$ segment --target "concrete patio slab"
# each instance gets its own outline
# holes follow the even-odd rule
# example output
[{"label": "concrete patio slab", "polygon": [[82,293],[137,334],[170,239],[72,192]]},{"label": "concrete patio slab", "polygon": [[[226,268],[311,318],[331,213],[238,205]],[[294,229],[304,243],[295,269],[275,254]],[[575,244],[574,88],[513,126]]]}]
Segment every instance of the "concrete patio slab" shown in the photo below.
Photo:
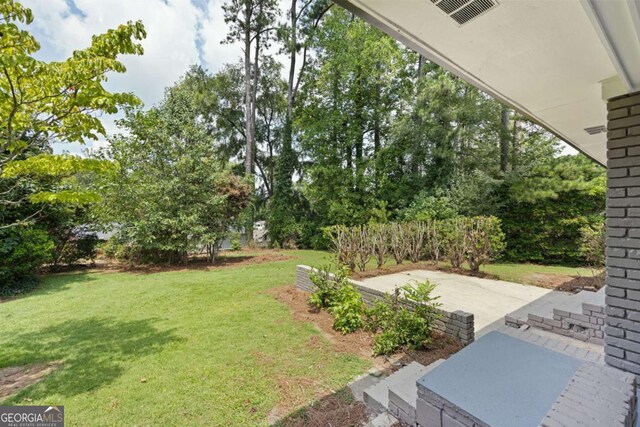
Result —
[{"label": "concrete patio slab", "polygon": [[505,281],[486,279],[436,271],[420,270],[413,270],[404,272],[370,278],[355,282],[361,285],[383,292],[392,292],[395,288],[409,283],[429,280],[437,285],[435,291],[444,310],[451,311],[460,310],[474,314],[475,332],[481,331],[477,336],[504,325],[504,316],[515,311],[524,306],[544,297],[552,291],[547,289]]}]

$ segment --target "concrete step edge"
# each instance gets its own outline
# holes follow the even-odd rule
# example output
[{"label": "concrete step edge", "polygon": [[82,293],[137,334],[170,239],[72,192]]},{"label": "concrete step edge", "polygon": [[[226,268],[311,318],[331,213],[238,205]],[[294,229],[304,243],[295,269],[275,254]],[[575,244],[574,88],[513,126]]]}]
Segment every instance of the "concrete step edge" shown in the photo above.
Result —
[{"label": "concrete step edge", "polygon": [[[416,382],[445,361],[445,359],[438,359],[422,369],[410,378],[406,378],[411,384],[399,383],[395,383],[390,387],[388,392],[389,394],[388,401],[391,402],[408,415],[415,417],[417,394],[417,387]],[[412,392],[406,392],[409,388]]]},{"label": "concrete step edge", "polygon": [[424,366],[417,362],[411,362],[410,364],[405,366],[374,385],[365,390],[363,394],[363,401],[373,410],[379,413],[388,410],[388,391],[390,387],[397,382],[401,382],[410,377],[424,367]]}]

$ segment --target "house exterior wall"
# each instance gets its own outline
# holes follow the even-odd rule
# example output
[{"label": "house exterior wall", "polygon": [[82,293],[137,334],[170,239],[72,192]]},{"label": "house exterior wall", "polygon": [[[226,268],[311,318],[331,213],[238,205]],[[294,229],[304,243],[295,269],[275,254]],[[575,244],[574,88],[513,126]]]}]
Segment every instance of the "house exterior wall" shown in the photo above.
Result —
[{"label": "house exterior wall", "polygon": [[640,92],[608,100],[607,185],[607,220],[606,259],[607,271],[606,284],[605,361],[610,365],[633,373],[640,377]]}]

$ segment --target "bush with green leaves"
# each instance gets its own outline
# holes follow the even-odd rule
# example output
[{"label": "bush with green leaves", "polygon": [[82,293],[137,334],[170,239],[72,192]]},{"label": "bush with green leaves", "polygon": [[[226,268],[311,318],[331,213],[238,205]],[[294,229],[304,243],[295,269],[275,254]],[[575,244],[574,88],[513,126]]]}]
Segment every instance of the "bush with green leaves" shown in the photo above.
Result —
[{"label": "bush with green leaves", "polygon": [[54,265],[58,266],[61,264],[71,265],[81,260],[85,260],[93,263],[97,255],[97,249],[99,240],[95,232],[84,232],[80,231],[72,234],[67,240],[56,245],[54,253]]},{"label": "bush with green leaves", "polygon": [[588,264],[596,268],[602,268],[605,264],[605,253],[606,227],[604,221],[599,223],[581,228],[580,251],[582,255]]},{"label": "bush with green leaves", "polygon": [[390,250],[389,235],[389,224],[373,224],[369,226],[372,243],[373,256],[375,256],[377,268],[381,268],[386,261]]},{"label": "bush with green leaves", "polygon": [[443,238],[443,246],[445,256],[453,268],[460,269],[465,260],[467,244],[466,243],[466,224],[463,217],[457,217],[441,222],[441,227]]},{"label": "bush with green leaves", "polygon": [[361,295],[352,284],[347,281],[338,286],[333,296],[333,298],[327,310],[334,318],[333,329],[345,334],[350,333],[362,328],[364,324],[363,318],[364,308],[364,303]]},{"label": "bush with green leaves", "polygon": [[505,247],[505,239],[504,234],[501,229],[501,220],[492,216],[476,216],[478,217],[466,218],[466,257],[469,267],[472,272],[479,272],[480,266],[494,259],[501,254]]},{"label": "bush with green leaves", "polygon": [[27,292],[35,287],[37,283],[36,274],[39,268],[52,260],[54,244],[46,231],[32,227],[15,226],[0,231],[0,296],[5,296]]},{"label": "bush with green leaves", "polygon": [[354,236],[353,228],[340,225],[323,228],[323,232],[326,238],[331,242],[331,246],[336,255],[337,261],[340,265],[346,265],[351,271],[355,271],[357,259],[356,244]]},{"label": "bush with green leaves", "polygon": [[428,344],[431,337],[433,325],[439,316],[437,297],[432,295],[435,285],[427,281],[397,288],[393,294],[386,294],[384,301],[379,301],[372,307],[365,310],[365,324],[367,329],[376,334],[374,344],[374,355],[392,354],[403,348],[418,349]]},{"label": "bush with green leaves", "polygon": [[314,270],[310,275],[310,280],[316,285],[317,289],[309,298],[309,304],[318,309],[326,309],[334,318],[333,328],[343,334],[350,333],[362,328],[363,324],[364,303],[361,295],[349,281],[349,269],[345,266],[338,266],[336,274],[331,273],[329,267]]},{"label": "bush with green leaves", "polygon": [[230,238],[230,242],[231,250],[234,251],[240,251],[242,248],[240,236],[240,233],[237,233],[237,232],[232,234]]}]

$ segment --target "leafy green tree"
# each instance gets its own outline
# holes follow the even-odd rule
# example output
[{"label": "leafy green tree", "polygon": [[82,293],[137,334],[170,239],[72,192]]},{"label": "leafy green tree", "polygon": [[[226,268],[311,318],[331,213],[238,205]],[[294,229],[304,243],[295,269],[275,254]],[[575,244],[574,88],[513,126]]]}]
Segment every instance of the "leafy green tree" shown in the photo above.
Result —
[{"label": "leafy green tree", "polygon": [[219,157],[208,127],[202,120],[198,95],[201,88],[197,72],[192,71],[167,91],[164,99],[158,106],[147,111],[131,110],[119,123],[129,134],[114,137],[103,155],[117,164],[118,171],[102,183],[103,201],[99,210],[104,223],[118,224],[120,238],[131,248],[133,260],[148,261],[188,262],[188,253],[205,247],[212,263],[222,240],[227,234],[236,217],[247,205],[251,192],[248,185],[229,172],[225,160]]},{"label": "leafy green tree", "polygon": [[304,213],[309,213],[305,207],[301,194],[293,187],[293,176],[299,167],[298,155],[294,146],[294,116],[298,110],[296,102],[301,83],[306,74],[309,63],[309,52],[317,30],[322,19],[333,6],[332,2],[325,0],[310,0],[303,2],[296,0],[291,0],[288,22],[280,27],[278,36],[283,45],[282,52],[288,56],[289,63],[288,70],[286,105],[286,111],[282,135],[281,149],[276,164],[273,187],[273,197],[270,201],[268,208],[269,218],[269,233],[272,240],[276,242],[285,242],[299,240],[304,233],[298,225],[304,221]]},{"label": "leafy green tree", "polygon": [[52,260],[54,244],[45,230],[33,227],[12,227],[0,230],[0,295],[4,296],[31,290],[37,283],[36,274],[39,267]]},{"label": "leafy green tree", "polygon": [[[59,177],[65,177],[81,170],[93,170],[101,168],[95,160],[72,160],[68,157],[54,156],[47,152],[34,156],[26,157],[20,156],[34,147],[48,146],[52,142],[83,142],[87,139],[97,139],[99,135],[105,135],[105,131],[98,117],[100,113],[116,113],[120,107],[136,105],[141,102],[134,95],[126,93],[111,93],[102,86],[111,72],[124,73],[126,68],[117,58],[124,54],[143,54],[142,46],[137,42],[147,36],[141,22],[131,22],[93,37],[91,45],[87,49],[75,51],[71,57],[63,61],[46,62],[38,60],[34,56],[40,48],[39,42],[24,27],[33,21],[32,11],[13,0],[0,2],[0,138],[0,171],[3,177],[14,177],[25,173],[53,174]],[[60,193],[52,193],[32,196],[32,202],[83,202],[95,199],[95,195],[75,189]]]},{"label": "leafy green tree", "polygon": [[582,155],[548,158],[527,170],[520,170],[519,175],[511,174],[505,187],[508,191],[504,196],[504,204],[498,215],[502,220],[502,226],[506,236],[507,246],[505,257],[515,261],[525,261],[559,263],[583,263],[584,259],[580,250],[581,230],[585,227],[592,227],[601,222],[605,207],[606,182],[605,169]]},{"label": "leafy green tree", "polygon": [[407,82],[402,77],[406,72],[410,55],[393,40],[342,9],[332,9],[326,15],[318,29],[313,43],[314,57],[303,84],[300,100],[300,117],[296,122],[300,129],[299,139],[304,160],[302,190],[312,209],[322,221],[321,225],[344,224],[349,225],[367,223],[374,209],[382,206],[376,191],[382,178],[379,172],[377,159],[387,140],[389,124],[398,108],[402,84]]}]

